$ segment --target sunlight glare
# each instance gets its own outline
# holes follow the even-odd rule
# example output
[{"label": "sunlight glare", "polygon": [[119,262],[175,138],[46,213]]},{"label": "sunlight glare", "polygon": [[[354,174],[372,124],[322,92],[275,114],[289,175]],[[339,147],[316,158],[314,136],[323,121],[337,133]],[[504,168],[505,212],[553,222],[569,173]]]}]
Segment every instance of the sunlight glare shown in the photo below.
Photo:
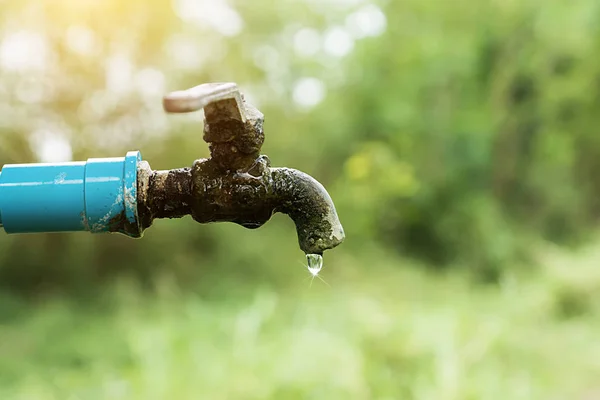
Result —
[{"label": "sunlight glare", "polygon": [[224,0],[174,0],[173,7],[178,16],[184,21],[196,24],[198,26],[203,27],[208,26],[225,36],[231,37],[237,35],[242,31],[244,23],[239,13],[230,5]]},{"label": "sunlight glare", "polygon": [[120,94],[128,92],[131,89],[132,85],[133,65],[131,61],[127,56],[120,54],[114,55],[109,58],[106,63],[105,72],[106,86],[108,91],[113,93]]},{"label": "sunlight glare", "polygon": [[22,30],[5,36],[0,45],[0,64],[4,69],[17,71],[20,70],[44,70],[47,66],[49,55],[49,50],[44,36],[36,32]]},{"label": "sunlight glare", "polygon": [[372,3],[361,8],[347,17],[346,22],[346,27],[353,36],[358,39],[368,37],[375,37],[380,35],[385,32],[387,25],[386,17],[382,10],[377,6]]},{"label": "sunlight glare", "polygon": [[185,70],[199,70],[205,62],[205,57],[203,56],[203,52],[199,51],[198,45],[195,40],[185,35],[179,35],[175,34],[168,39],[166,51],[173,64],[177,66],[177,68]]},{"label": "sunlight glare", "polygon": [[324,45],[324,50],[329,54],[336,57],[342,57],[346,55],[351,52],[354,46],[354,39],[350,35],[346,29],[342,27],[333,27],[328,30],[325,34]]},{"label": "sunlight glare", "polygon": [[308,57],[316,55],[319,51],[321,47],[321,38],[319,32],[314,29],[310,28],[303,28],[296,32],[293,39],[294,41],[294,47],[295,51],[298,55]]},{"label": "sunlight glare", "polygon": [[162,96],[165,91],[165,76],[160,70],[153,68],[145,68],[136,73],[135,78],[135,82],[138,90],[144,97],[154,98]]},{"label": "sunlight glare", "polygon": [[305,77],[296,82],[294,87],[292,96],[295,103],[305,108],[311,108],[319,104],[324,99],[326,91],[324,83],[318,79],[310,77]]},{"label": "sunlight glare", "polygon": [[65,39],[66,46],[72,51],[78,54],[87,56],[95,54],[98,48],[98,43],[94,32],[85,26],[74,25],[68,28]]},{"label": "sunlight glare", "polygon": [[47,130],[40,130],[33,133],[30,138],[31,146],[38,158],[40,162],[44,163],[61,162],[67,162],[72,160],[72,150],[70,142],[63,135]]}]

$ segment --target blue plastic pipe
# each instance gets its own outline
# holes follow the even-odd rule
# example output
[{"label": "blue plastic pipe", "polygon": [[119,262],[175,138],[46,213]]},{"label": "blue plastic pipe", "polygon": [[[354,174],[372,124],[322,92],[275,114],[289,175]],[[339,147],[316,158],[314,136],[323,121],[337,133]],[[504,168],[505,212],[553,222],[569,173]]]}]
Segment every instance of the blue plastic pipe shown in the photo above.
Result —
[{"label": "blue plastic pipe", "polygon": [[138,151],[128,152],[125,157],[89,159],[85,162],[14,164],[5,165],[0,172],[0,224],[7,233],[25,233],[87,231],[94,233],[107,232],[119,232],[134,237],[140,237],[142,233],[137,212],[137,169],[142,156]]}]

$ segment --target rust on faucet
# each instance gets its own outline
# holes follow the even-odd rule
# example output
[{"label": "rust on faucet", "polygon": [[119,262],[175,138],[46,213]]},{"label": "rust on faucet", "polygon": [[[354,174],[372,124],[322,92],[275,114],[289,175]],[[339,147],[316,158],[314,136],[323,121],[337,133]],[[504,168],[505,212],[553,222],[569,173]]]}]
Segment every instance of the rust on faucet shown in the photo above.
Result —
[{"label": "rust on faucet", "polygon": [[274,212],[281,212],[290,216],[295,222],[300,247],[306,254],[319,254],[340,244],[344,239],[344,232],[333,203],[327,191],[317,180],[302,172],[292,169],[271,167],[269,157],[259,154],[265,138],[263,128],[264,117],[262,113],[246,101],[235,83],[207,83],[187,90],[170,93],[163,100],[163,108],[170,113],[183,113],[204,110],[204,130],[203,139],[209,144],[210,158],[195,160],[191,167],[164,171],[153,171],[145,160],[140,163],[138,170],[138,211],[143,229],[149,227],[155,218],[179,218],[189,214],[199,223],[222,222],[233,222],[251,229],[258,228],[268,221]]}]

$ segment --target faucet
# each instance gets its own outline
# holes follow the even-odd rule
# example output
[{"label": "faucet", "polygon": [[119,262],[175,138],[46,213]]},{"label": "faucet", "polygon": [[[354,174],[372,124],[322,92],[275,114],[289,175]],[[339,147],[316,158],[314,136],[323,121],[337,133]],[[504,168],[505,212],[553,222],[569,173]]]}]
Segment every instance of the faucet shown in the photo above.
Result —
[{"label": "faucet", "polygon": [[209,144],[210,158],[195,160],[190,167],[168,170],[152,170],[148,162],[143,160],[139,151],[128,152],[125,157],[89,159],[85,162],[16,164],[4,165],[0,173],[0,225],[7,233],[62,232],[66,231],[115,232],[139,239],[156,218],[180,218],[188,214],[199,223],[232,222],[250,229],[261,227],[276,212],[286,213],[295,223],[300,249],[307,254],[319,254],[340,244],[344,239],[344,232],[331,198],[323,186],[309,175],[294,169],[272,167],[268,157],[260,154],[264,138],[263,126],[264,116],[259,110],[247,102],[235,83],[207,83],[189,89],[170,93],[163,98],[163,109],[169,113],[184,113],[204,110],[203,140]]}]

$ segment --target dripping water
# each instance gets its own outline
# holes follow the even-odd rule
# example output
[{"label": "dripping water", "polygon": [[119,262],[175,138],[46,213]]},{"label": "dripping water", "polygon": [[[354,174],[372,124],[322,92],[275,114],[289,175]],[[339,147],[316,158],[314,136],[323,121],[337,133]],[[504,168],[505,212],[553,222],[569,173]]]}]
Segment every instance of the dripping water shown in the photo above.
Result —
[{"label": "dripping water", "polygon": [[318,275],[322,268],[323,264],[323,259],[322,255],[318,254],[306,254],[308,265],[307,267],[309,271],[313,277]]}]

